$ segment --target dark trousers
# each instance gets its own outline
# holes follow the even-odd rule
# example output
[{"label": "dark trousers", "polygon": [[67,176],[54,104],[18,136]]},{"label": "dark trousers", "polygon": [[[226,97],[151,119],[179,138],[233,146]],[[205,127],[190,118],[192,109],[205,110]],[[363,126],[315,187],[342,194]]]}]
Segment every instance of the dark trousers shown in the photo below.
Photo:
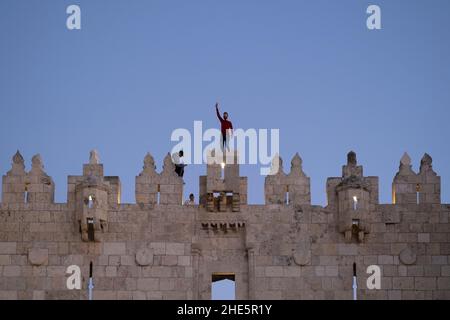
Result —
[{"label": "dark trousers", "polygon": [[184,173],[184,166],[186,165],[182,164],[175,164],[175,172],[179,175],[177,176],[183,177]]},{"label": "dark trousers", "polygon": [[222,151],[226,150],[225,149],[226,146],[227,150],[229,150],[229,148],[227,140],[227,135],[226,133],[222,133],[222,140],[221,138],[222,142],[221,140],[222,144],[221,142]]}]

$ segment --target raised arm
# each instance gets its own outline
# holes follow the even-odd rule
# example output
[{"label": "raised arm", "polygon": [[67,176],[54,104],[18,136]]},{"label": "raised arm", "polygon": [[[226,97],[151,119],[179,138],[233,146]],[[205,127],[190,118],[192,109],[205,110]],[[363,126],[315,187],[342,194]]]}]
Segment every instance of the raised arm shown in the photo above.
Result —
[{"label": "raised arm", "polygon": [[215,106],[216,108],[216,113],[218,118],[222,123],[223,119],[220,114],[218,107],[218,103],[217,102]]}]

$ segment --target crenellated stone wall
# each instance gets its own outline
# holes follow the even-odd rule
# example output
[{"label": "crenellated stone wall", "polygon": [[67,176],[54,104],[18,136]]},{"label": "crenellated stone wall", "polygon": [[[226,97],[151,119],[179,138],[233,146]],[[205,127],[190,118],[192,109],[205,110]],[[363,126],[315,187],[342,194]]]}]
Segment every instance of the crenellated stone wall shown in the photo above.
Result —
[{"label": "crenellated stone wall", "polygon": [[[352,267],[356,262],[359,299],[450,299],[450,205],[440,203],[440,179],[433,170],[431,157],[426,154],[422,160],[419,174],[411,170],[411,158],[405,154],[393,182],[393,204],[380,204],[378,200],[378,177],[365,177],[353,151],[349,153],[341,176],[327,179],[328,206],[311,206],[310,181],[302,169],[302,160],[297,153],[292,160],[290,174],[284,173],[281,158],[277,156],[279,170],[266,178],[265,191],[266,205],[247,205],[247,179],[240,176],[238,164],[225,164],[223,177],[217,163],[208,162],[206,176],[200,177],[200,205],[182,205],[183,180],[175,174],[169,155],[165,158],[163,172],[157,173],[152,155],[145,156],[143,170],[136,178],[136,204],[121,204],[120,199],[120,178],[104,176],[97,152],[93,151],[80,176],[68,176],[68,203],[54,203],[54,182],[45,172],[40,155],[33,157],[31,172],[26,172],[23,158],[18,151],[13,158],[12,169],[3,177],[2,200],[0,207],[0,299],[87,299],[88,264],[93,263],[94,299],[211,299],[211,281],[232,277],[236,282],[236,299],[352,299]],[[81,266],[82,290],[68,290],[66,268],[71,265]],[[381,289],[368,290],[366,268],[377,264],[381,270]]]}]

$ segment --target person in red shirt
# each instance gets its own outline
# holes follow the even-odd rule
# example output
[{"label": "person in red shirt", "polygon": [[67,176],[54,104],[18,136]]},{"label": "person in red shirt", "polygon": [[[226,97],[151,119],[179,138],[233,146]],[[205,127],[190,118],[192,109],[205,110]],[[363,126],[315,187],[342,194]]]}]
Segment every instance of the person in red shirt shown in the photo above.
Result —
[{"label": "person in red shirt", "polygon": [[223,150],[225,146],[226,146],[229,151],[229,139],[231,138],[232,134],[233,127],[231,121],[228,120],[228,113],[226,112],[223,113],[223,119],[220,114],[217,102],[215,106],[216,108],[216,113],[219,120],[221,124],[222,142],[222,150]]}]

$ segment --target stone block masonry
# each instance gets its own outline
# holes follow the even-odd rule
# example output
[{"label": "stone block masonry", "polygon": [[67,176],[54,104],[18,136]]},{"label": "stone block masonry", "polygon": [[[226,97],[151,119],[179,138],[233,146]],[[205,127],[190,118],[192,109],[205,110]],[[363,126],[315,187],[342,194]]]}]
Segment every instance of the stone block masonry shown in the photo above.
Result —
[{"label": "stone block masonry", "polygon": [[[393,204],[379,204],[378,199],[378,177],[365,177],[353,151],[349,153],[341,176],[328,178],[326,185],[328,205],[324,207],[310,205],[310,179],[302,170],[303,161],[298,154],[293,157],[289,174],[284,172],[282,158],[276,157],[278,171],[265,178],[265,205],[247,205],[247,178],[240,176],[237,165],[225,166],[223,178],[217,165],[208,164],[206,176],[200,177],[200,205],[182,205],[183,181],[176,175],[169,154],[164,160],[163,170],[159,173],[150,153],[145,156],[143,169],[136,179],[136,204],[120,203],[121,186],[119,177],[104,176],[97,152],[93,152],[81,175],[68,177],[68,203],[54,203],[54,182],[44,169],[40,155],[33,156],[31,170],[26,172],[23,156],[18,151],[12,158],[12,168],[3,177],[0,210],[0,299],[87,299],[87,281],[90,263],[93,263],[94,299],[210,299],[212,279],[231,278],[236,282],[236,299],[352,299],[353,266],[356,262],[359,299],[450,299],[450,205],[441,203],[440,178],[433,170],[431,157],[426,153],[421,161],[419,173],[414,172],[408,154],[402,157],[392,185]],[[66,286],[66,268],[71,265],[79,265],[82,275],[82,290],[69,290]],[[381,270],[381,289],[369,290],[366,285],[368,265],[378,265]]]}]

